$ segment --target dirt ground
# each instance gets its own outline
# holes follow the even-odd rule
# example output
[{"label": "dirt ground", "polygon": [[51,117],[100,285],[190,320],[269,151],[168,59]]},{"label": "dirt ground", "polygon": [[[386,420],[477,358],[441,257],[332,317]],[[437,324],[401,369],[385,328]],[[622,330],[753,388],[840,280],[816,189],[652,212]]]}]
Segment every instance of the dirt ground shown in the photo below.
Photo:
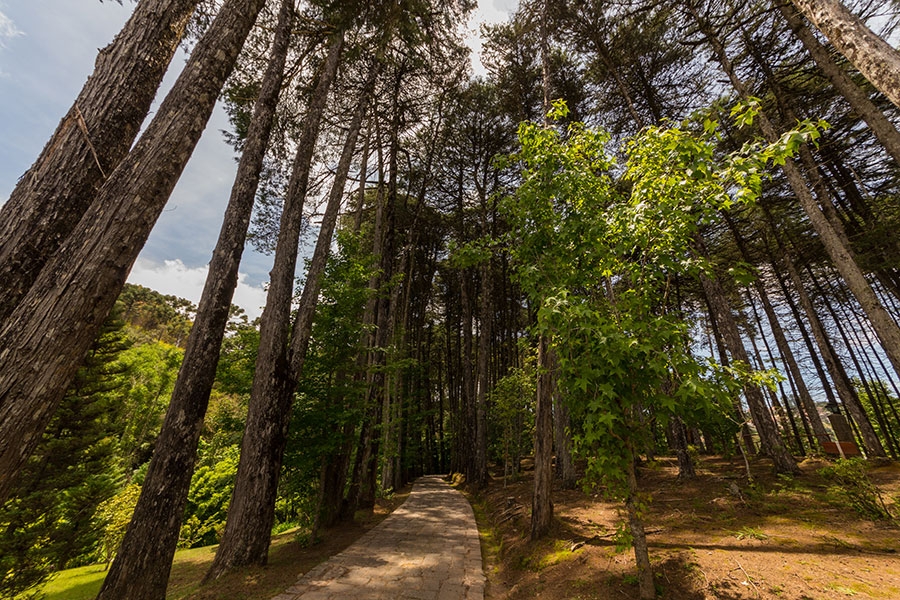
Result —
[{"label": "dirt ground", "polygon": [[[900,599],[900,529],[888,523],[867,521],[836,497],[817,470],[830,464],[822,459],[808,459],[801,464],[803,475],[795,480],[773,476],[770,462],[761,460],[753,464],[754,485],[748,485],[740,459],[701,458],[696,479],[679,483],[674,460],[660,459],[640,468],[640,487],[653,496],[645,522],[659,597],[677,600],[781,598],[789,599],[856,598]],[[496,478],[485,493],[474,499],[485,550],[488,599],[606,599],[638,597],[633,550],[617,551],[613,537],[620,518],[619,504],[579,490],[554,489],[554,527],[548,539],[534,543],[528,542],[532,482],[528,471],[522,480],[505,485]],[[900,494],[900,465],[894,464],[872,469],[869,474],[888,502]]]}]

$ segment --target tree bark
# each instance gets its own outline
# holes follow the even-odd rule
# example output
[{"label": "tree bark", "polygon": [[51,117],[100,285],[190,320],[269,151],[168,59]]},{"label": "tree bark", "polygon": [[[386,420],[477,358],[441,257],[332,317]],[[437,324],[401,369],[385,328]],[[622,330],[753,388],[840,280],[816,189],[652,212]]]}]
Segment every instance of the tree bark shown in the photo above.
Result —
[{"label": "tree bark", "polygon": [[[799,468],[778,434],[775,422],[767,408],[759,387],[754,385],[745,385],[744,390],[753,421],[759,434],[762,449],[774,462],[776,473],[795,475],[801,474]],[[713,309],[722,332],[725,343],[733,359],[751,365],[734,317],[719,283],[713,278],[701,274],[701,283]]]},{"label": "tree bark", "polygon": [[556,462],[556,477],[561,483],[562,489],[575,489],[577,479],[572,451],[571,423],[569,409],[561,395],[558,391],[554,394],[553,405],[554,437]]},{"label": "tree bark", "polygon": [[228,1],[193,52],[187,65],[139,142],[108,179],[80,223],[46,267],[11,316],[0,337],[0,499],[5,498],[12,476],[32,451],[77,368],[121,290],[129,270],[163,208],[206,125],[220,91],[265,0]]},{"label": "tree bark", "polygon": [[479,300],[479,316],[480,326],[479,331],[477,367],[478,371],[476,399],[476,437],[475,468],[474,472],[476,485],[480,488],[486,485],[489,478],[488,474],[487,459],[488,436],[487,427],[487,404],[488,390],[490,383],[490,354],[493,325],[493,277],[490,258],[481,268],[481,296]]},{"label": "tree bark", "polygon": [[[772,390],[771,395],[773,403],[778,411],[782,414],[787,417],[796,442],[796,448],[800,455],[806,456],[806,452],[789,400],[784,388],[783,382],[779,381],[777,385],[783,401],[783,407],[779,402],[775,390]],[[751,307],[757,328],[760,333],[760,337],[771,365],[775,368],[776,363],[774,354],[772,351],[771,346],[763,330],[763,323],[752,295],[748,289],[746,296]],[[761,356],[759,356],[759,361],[762,366],[764,364]],[[809,438],[810,433],[808,427],[805,432]],[[802,418],[803,411],[801,407],[800,412]],[[806,424],[805,417],[802,423]]]},{"label": "tree bark", "polygon": [[270,59],[255,106],[222,228],[209,268],[209,272],[172,396],[135,510],[120,548],[104,581],[98,599],[164,598],[196,457],[196,450],[214,379],[253,206],[263,161],[269,141],[284,74],[293,21],[293,0],[283,0]]},{"label": "tree bark", "polygon": [[886,457],[884,449],[847,377],[846,373],[834,353],[833,348],[809,296],[804,289],[802,281],[787,251],[783,249],[783,257],[785,266],[811,327],[815,341],[838,395],[857,424],[867,452],[870,456]]},{"label": "tree bark", "polygon": [[[795,162],[789,157],[782,166],[783,173],[828,254],[867,316],[882,344],[894,370],[900,373],[900,328],[883,306],[860,268],[848,243],[846,234],[840,224],[828,218],[823,209],[828,210],[828,198],[822,198],[822,208],[813,196]],[[737,76],[733,65],[728,58],[724,47],[709,25],[696,11],[691,3],[688,7],[712,48],[714,53],[738,94],[746,101],[750,98],[749,90]],[[761,109],[757,114],[757,122],[766,140],[772,143],[778,140],[777,132],[765,113]],[[833,0],[814,0],[823,3],[833,3]],[[801,0],[805,3],[810,0]]]},{"label": "tree bark", "polygon": [[549,127],[550,123],[548,114],[551,108],[551,100],[550,95],[551,83],[549,65],[550,55],[548,14],[550,9],[550,0],[544,0],[541,4],[540,20],[539,24],[540,46],[541,77],[542,87],[542,105],[543,127]]},{"label": "tree bark", "polygon": [[[351,121],[321,224],[316,246],[309,266],[292,333],[290,366],[294,380],[299,380],[302,376],[312,330],[312,326],[323,276],[331,248],[331,244],[344,191],[365,111],[378,70],[377,66],[372,72]],[[332,526],[341,513],[338,500],[342,497],[348,464],[351,438],[345,426],[343,437],[346,441],[338,457],[331,457],[323,467],[321,483],[321,499],[314,530],[321,526]],[[288,426],[289,415],[284,415],[284,429]],[[271,507],[274,512],[274,502]]]},{"label": "tree bark", "polygon": [[[822,449],[824,443],[830,440],[816,406],[806,385],[780,322],[774,310],[767,291],[760,278],[755,278],[754,286],[760,298],[775,341],[784,362],[797,388],[800,403],[813,429],[818,447]],[[737,227],[736,222],[725,214],[725,219],[734,236],[744,261],[750,262],[750,256],[744,239]]]},{"label": "tree bark", "polygon": [[667,432],[671,441],[670,447],[675,451],[679,469],[678,480],[692,479],[696,477],[696,473],[692,459],[688,451],[688,443],[686,433],[686,426],[680,418],[672,416],[669,420],[667,427]]},{"label": "tree bark", "polygon": [[872,31],[855,15],[837,0],[791,0],[798,10],[825,35],[836,49],[848,59],[873,86],[884,94],[892,102],[900,108],[900,53]]},{"label": "tree bark", "polygon": [[535,418],[534,459],[534,485],[532,503],[531,528],[530,536],[532,540],[540,539],[548,533],[552,522],[553,506],[551,497],[553,476],[552,463],[552,449],[553,427],[552,421],[553,369],[552,351],[546,338],[542,336],[539,341],[538,356],[539,371],[538,376]]},{"label": "tree bark", "polygon": [[[707,293],[704,288],[703,297],[708,310],[710,326],[712,328],[717,350],[719,355],[719,363],[725,367],[729,366],[730,362],[727,349],[722,334],[722,329],[718,322],[717,313]],[[732,397],[732,404],[734,412],[733,416],[740,424],[740,435],[746,449],[751,453],[755,453],[755,443],[739,397]]]},{"label": "tree bark", "polygon": [[818,67],[831,82],[837,91],[845,98],[852,109],[862,118],[896,163],[900,166],[900,133],[884,114],[853,81],[849,76],[831,57],[828,51],[818,40],[802,19],[789,5],[779,3],[778,8],[792,30],[809,53]]},{"label": "tree bark", "polygon": [[214,580],[234,567],[253,564],[266,565],[273,520],[278,477],[287,433],[286,421],[297,380],[292,377],[288,348],[290,329],[290,312],[304,202],[308,186],[311,161],[328,95],[339,65],[343,46],[343,30],[332,35],[327,56],[312,96],[295,158],[284,205],[269,288],[260,326],[260,344],[234,490],[228,512],[225,531],[212,565],[204,578],[204,582]]},{"label": "tree bark", "polygon": [[639,494],[635,464],[636,454],[629,443],[627,455],[627,469],[626,476],[628,488],[628,493],[625,503],[629,526],[632,536],[632,540],[636,563],[639,587],[639,595],[642,600],[651,600],[656,598],[656,593],[652,569],[649,557],[649,551],[641,514]]},{"label": "tree bark", "polygon": [[[366,400],[366,415],[361,426],[360,436],[351,481],[348,492],[348,509],[345,516],[351,518],[359,508],[371,508],[374,504],[374,484],[379,438],[374,434],[380,425],[382,419],[379,389],[375,384],[376,371],[375,367],[380,358],[376,347],[379,309],[383,299],[378,297],[381,275],[377,272],[370,276],[368,283],[368,297],[362,321],[364,325],[363,344],[368,350],[360,355],[360,366],[365,368],[367,385]],[[374,221],[372,236],[372,255],[379,261],[384,253],[386,204],[384,190],[384,162],[382,148],[381,130],[376,119],[375,123],[376,135],[378,182],[375,197]]]},{"label": "tree bark", "polygon": [[142,0],[113,42],[99,52],[92,74],[34,164],[20,179],[6,203],[0,209],[0,282],[0,328],[35,281],[41,270],[76,226],[103,184],[126,155],[138,133],[198,0]]}]

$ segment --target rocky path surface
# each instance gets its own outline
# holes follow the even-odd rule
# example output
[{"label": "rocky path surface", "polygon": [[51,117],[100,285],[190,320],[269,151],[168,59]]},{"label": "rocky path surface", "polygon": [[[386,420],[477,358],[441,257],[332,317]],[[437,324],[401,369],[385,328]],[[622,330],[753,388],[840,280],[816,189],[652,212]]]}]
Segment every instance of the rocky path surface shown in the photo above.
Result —
[{"label": "rocky path surface", "polygon": [[452,488],[437,476],[426,476],[417,480],[408,499],[386,519],[342,552],[316,567],[300,578],[296,584],[271,600],[483,600],[484,579],[478,533],[472,509],[461,493]]}]

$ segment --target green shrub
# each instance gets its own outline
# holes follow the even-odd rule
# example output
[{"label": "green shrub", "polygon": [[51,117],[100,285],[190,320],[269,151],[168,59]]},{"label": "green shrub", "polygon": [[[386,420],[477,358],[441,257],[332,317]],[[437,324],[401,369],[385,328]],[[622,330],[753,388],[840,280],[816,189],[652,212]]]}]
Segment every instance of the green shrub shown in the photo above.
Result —
[{"label": "green shrub", "polygon": [[832,484],[828,489],[829,495],[837,499],[839,503],[852,508],[862,517],[873,521],[894,520],[894,516],[888,508],[878,488],[871,480],[868,475],[866,461],[860,458],[838,459],[834,465],[817,471]]}]

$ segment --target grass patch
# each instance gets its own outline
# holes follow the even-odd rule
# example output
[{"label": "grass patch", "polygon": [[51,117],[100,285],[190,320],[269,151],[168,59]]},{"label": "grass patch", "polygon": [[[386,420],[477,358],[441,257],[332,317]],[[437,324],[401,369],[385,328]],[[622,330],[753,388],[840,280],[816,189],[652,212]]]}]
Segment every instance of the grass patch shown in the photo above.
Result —
[{"label": "grass patch", "polygon": [[486,503],[482,498],[475,499],[470,496],[468,498],[473,509],[480,539],[483,561],[484,566],[488,566],[496,563],[502,555],[503,549],[503,539],[501,534],[493,526],[488,516]]},{"label": "grass patch", "polygon": [[99,564],[69,569],[58,573],[42,587],[45,600],[92,600],[96,598],[106,574],[105,565]]},{"label": "grass patch", "polygon": [[[39,589],[45,600],[93,600],[97,596],[107,573],[105,564],[97,564],[60,571]],[[167,599],[176,599],[185,598],[199,587],[199,580],[211,564],[216,546],[209,546],[177,551],[174,558]]]},{"label": "grass patch", "polygon": [[[225,598],[232,600],[268,600],[294,584],[300,574],[304,573],[348,546],[386,517],[408,497],[410,489],[405,488],[388,499],[379,499],[374,510],[367,511],[358,521],[341,524],[322,533],[322,542],[305,548],[296,540],[302,531],[292,529],[273,536],[266,566],[238,569],[201,588],[199,582],[210,566],[215,555],[216,545],[176,551],[166,594],[166,600],[211,600]],[[94,600],[106,575],[105,565],[99,564],[61,571],[37,590],[45,600]]]},{"label": "grass patch", "polygon": [[734,535],[738,540],[751,539],[762,541],[766,540],[770,537],[759,529],[747,526],[740,529],[734,532]]}]

